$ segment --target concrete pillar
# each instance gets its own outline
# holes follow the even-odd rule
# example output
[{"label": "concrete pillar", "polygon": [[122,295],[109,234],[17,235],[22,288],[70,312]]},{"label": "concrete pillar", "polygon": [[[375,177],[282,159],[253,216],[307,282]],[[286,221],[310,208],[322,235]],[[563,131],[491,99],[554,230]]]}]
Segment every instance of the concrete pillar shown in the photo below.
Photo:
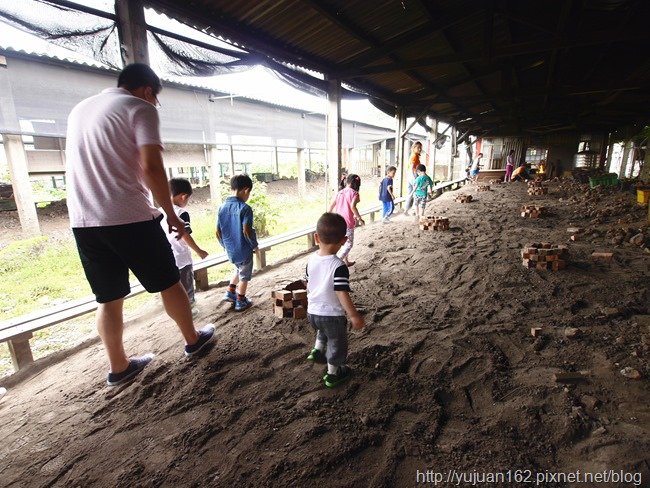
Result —
[{"label": "concrete pillar", "polygon": [[22,229],[26,235],[36,235],[40,234],[40,229],[30,180],[28,172],[27,158],[21,136],[4,134],[3,140],[14,197],[16,204]]},{"label": "concrete pillar", "polygon": [[613,142],[608,146],[607,153],[607,157],[604,169],[608,172],[611,172],[611,167],[613,156],[613,155],[615,148],[615,143]]},{"label": "concrete pillar", "polygon": [[229,146],[229,156],[230,176],[231,178],[235,176],[235,166],[234,151],[233,146],[231,143]]},{"label": "concrete pillar", "polygon": [[431,168],[431,172],[430,176],[435,182],[436,176],[435,177],[436,170],[436,157],[437,147],[436,142],[438,131],[438,120],[433,118],[432,129],[430,136],[429,136],[432,143],[432,150],[431,165],[430,163]]},{"label": "concrete pillar", "polygon": [[630,155],[630,150],[633,144],[631,140],[627,140],[624,144],[624,148],[620,167],[619,172],[619,178],[625,177],[626,173],[628,160]]},{"label": "concrete pillar", "polygon": [[408,161],[406,161],[404,156],[405,152],[405,139],[402,135],[406,128],[406,113],[404,107],[398,107],[396,114],[395,152],[395,165],[398,169],[396,176],[396,181],[395,188],[399,189],[399,196],[403,196],[406,195],[407,189],[407,176],[406,171]]},{"label": "concrete pillar", "polygon": [[120,40],[121,52],[123,64],[140,63],[149,64],[146,25],[142,0],[115,0],[115,8],[118,19],[118,33]]},{"label": "concrete pillar", "polygon": [[338,190],[338,184],[341,174],[342,162],[342,128],[341,109],[340,80],[331,78],[328,82],[328,103],[327,118],[327,158],[329,185],[328,198],[329,201]]},{"label": "concrete pillar", "polygon": [[[642,168],[639,176],[641,181],[645,181],[646,182],[650,181],[650,139],[646,143],[645,156]],[[650,208],[649,210],[649,218],[650,216]]]},{"label": "concrete pillar", "polygon": [[457,149],[457,144],[456,140],[457,136],[457,132],[456,127],[451,127],[451,148],[449,164],[448,169],[448,180],[451,181],[455,178],[453,173],[454,169],[454,161]]},{"label": "concrete pillar", "polygon": [[298,192],[300,199],[305,198],[307,193],[306,188],[305,165],[303,154],[304,151],[303,148],[297,148],[297,161],[298,183]]},{"label": "concrete pillar", "polygon": [[210,197],[213,208],[220,206],[222,202],[220,190],[220,184],[221,178],[219,169],[218,148],[217,146],[211,146],[209,149],[209,164],[210,186]]}]

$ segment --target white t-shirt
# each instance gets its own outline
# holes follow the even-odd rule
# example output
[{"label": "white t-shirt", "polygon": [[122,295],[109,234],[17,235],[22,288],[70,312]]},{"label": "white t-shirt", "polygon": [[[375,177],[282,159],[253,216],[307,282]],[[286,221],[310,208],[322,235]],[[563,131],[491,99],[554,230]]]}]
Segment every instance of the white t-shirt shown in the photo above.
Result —
[{"label": "white t-shirt", "polygon": [[[165,214],[165,219],[161,220],[161,225],[170,243],[176,262],[176,266],[180,269],[192,264],[192,259],[191,250],[186,242],[181,239],[176,239],[176,233],[174,232],[170,234]],[[185,209],[174,204],[173,209],[175,213],[184,223],[185,231],[188,235],[192,233],[189,214]],[[160,207],[159,211],[164,214],[166,213]]]},{"label": "white t-shirt", "polygon": [[151,204],[149,190],[144,181],[140,162],[139,147],[146,145],[158,145],[162,147],[157,110],[151,103],[134,96],[123,88],[110,88],[81,102],[71,110],[68,120],[66,151],[67,201],[71,227],[92,227],[118,225],[146,221],[159,216],[160,212]]},{"label": "white t-shirt", "polygon": [[335,255],[320,256],[317,252],[310,256],[307,266],[306,271],[308,298],[308,307],[307,311],[309,314],[325,316],[345,316],[345,312],[338,298],[336,291],[350,291],[349,282],[349,271],[344,262]]}]

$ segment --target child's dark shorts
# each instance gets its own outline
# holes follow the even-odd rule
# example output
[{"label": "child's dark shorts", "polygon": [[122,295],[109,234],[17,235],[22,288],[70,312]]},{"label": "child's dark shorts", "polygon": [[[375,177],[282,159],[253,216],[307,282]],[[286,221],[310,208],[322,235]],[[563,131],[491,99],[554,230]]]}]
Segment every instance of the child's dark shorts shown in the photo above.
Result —
[{"label": "child's dark shorts", "polygon": [[129,268],[148,292],[153,293],[165,290],[179,281],[179,272],[169,243],[160,224],[162,216],[148,221],[112,226],[77,228],[72,228],[85,274],[98,303],[105,303],[122,298],[130,293]]}]

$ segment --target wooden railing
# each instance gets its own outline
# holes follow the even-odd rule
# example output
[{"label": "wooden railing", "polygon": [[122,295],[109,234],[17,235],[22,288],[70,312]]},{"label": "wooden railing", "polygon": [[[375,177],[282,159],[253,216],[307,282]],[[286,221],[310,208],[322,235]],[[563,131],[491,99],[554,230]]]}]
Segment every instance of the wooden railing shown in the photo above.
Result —
[{"label": "wooden railing", "polygon": [[[47,309],[34,312],[0,322],[0,342],[8,342],[13,365],[17,371],[34,361],[29,343],[34,332],[97,310],[97,303],[92,295],[58,305]],[[307,237],[306,249],[311,249],[315,247],[314,235],[316,230],[315,224],[261,240],[255,258],[255,271],[258,272],[267,267],[266,254],[271,248],[303,237]],[[207,258],[194,264],[194,276],[197,289],[202,290],[209,290],[208,268],[227,263],[228,259],[224,252]],[[433,190],[439,192],[458,187],[465,182],[465,178],[436,185]],[[382,205],[377,205],[359,212],[364,216],[368,214],[370,222],[374,222],[378,213],[382,211]],[[131,292],[126,298],[132,297],[145,292],[144,286],[135,282],[131,287]],[[402,197],[395,200],[396,206],[404,203],[406,199]]]}]

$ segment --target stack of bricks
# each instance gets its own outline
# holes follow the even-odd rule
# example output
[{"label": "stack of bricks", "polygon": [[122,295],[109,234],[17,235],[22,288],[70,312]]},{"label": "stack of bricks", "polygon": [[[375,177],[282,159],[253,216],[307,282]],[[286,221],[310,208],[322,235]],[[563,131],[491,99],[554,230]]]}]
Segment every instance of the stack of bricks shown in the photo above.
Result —
[{"label": "stack of bricks", "polygon": [[296,290],[292,291],[286,290],[273,291],[272,294],[274,315],[280,318],[306,318],[307,302],[307,291],[303,289],[304,290]]},{"label": "stack of bricks", "polygon": [[536,205],[523,205],[521,209],[521,216],[525,218],[531,218],[536,219],[544,215],[545,207]]},{"label": "stack of bricks", "polygon": [[489,185],[480,185],[477,187],[477,191],[480,192],[487,191],[491,191],[491,189]]},{"label": "stack of bricks", "polygon": [[449,230],[449,219],[442,217],[421,217],[419,226],[420,230]]},{"label": "stack of bricks", "polygon": [[532,181],[528,182],[528,195],[544,195],[548,193],[548,188],[542,185],[541,181]]},{"label": "stack of bricks", "polygon": [[544,243],[535,243],[525,247],[520,253],[523,259],[522,264],[527,268],[542,270],[557,271],[565,268],[568,251],[567,246]]},{"label": "stack of bricks", "polygon": [[463,194],[459,194],[455,199],[456,202],[465,203],[470,203],[472,200],[472,195]]}]

